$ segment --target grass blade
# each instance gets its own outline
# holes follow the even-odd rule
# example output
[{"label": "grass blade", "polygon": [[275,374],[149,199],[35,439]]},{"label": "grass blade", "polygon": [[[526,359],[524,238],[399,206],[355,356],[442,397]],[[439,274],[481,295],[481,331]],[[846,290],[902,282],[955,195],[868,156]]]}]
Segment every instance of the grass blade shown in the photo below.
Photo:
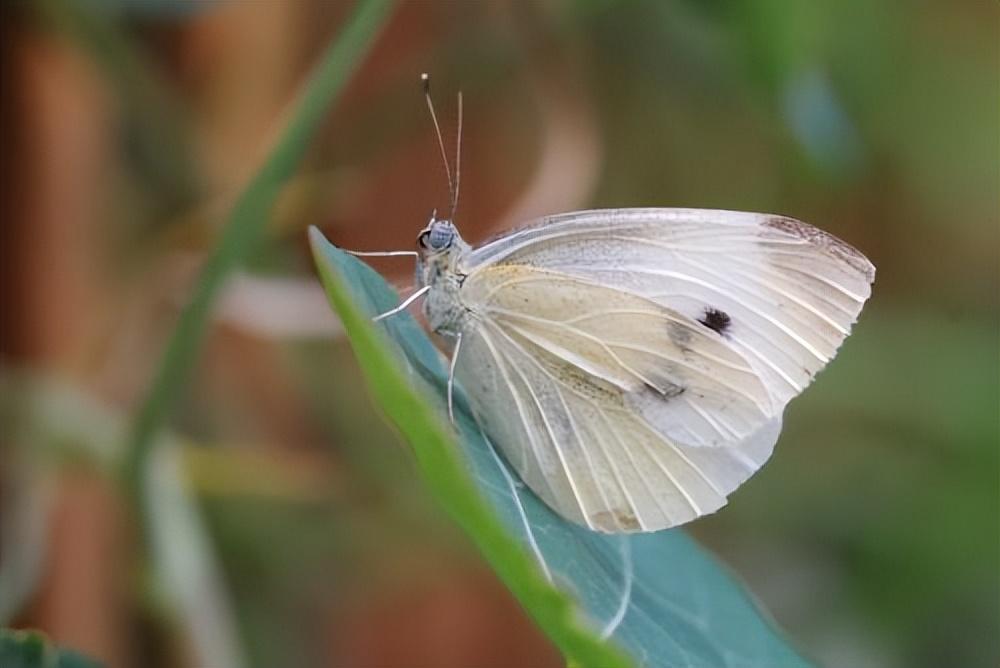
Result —
[{"label": "grass blade", "polygon": [[141,473],[153,450],[156,433],[168,415],[195,361],[206,329],[211,306],[226,276],[247,257],[264,230],[269,214],[281,187],[293,173],[305,152],[309,142],[373,40],[393,4],[390,0],[361,0],[340,34],[327,50],[305,89],[273,151],[236,202],[215,248],[205,264],[190,301],[183,311],[167,346],[155,378],[132,424],[128,437],[123,472],[124,478],[136,503],[141,504]]}]

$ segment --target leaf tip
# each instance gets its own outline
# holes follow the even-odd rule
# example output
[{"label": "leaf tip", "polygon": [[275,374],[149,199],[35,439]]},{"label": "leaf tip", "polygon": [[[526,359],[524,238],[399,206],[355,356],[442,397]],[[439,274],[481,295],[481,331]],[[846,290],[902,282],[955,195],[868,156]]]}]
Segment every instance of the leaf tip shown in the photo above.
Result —
[{"label": "leaf tip", "polygon": [[308,236],[311,247],[314,253],[318,250],[320,245],[325,242],[329,243],[319,228],[314,225],[310,225],[308,229]]}]

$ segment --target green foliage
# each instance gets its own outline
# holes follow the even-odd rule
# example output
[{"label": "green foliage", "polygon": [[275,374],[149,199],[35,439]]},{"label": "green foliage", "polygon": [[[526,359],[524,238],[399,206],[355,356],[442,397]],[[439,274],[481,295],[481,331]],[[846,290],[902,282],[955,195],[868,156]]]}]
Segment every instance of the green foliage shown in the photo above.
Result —
[{"label": "green foliage", "polygon": [[98,668],[101,664],[76,652],[58,648],[51,644],[45,635],[36,631],[18,631],[4,628],[0,630],[0,665],[4,668]]},{"label": "green foliage", "polygon": [[458,443],[442,419],[447,373],[439,354],[414,319],[405,312],[382,322],[388,338],[382,337],[368,319],[398,304],[398,297],[375,271],[335,248],[313,229],[311,239],[315,260],[331,303],[341,317],[378,404],[407,437],[432,493],[465,531],[529,613],[574,665],[607,666],[623,663],[600,638],[609,636],[629,651],[635,663],[653,666],[793,666],[806,665],[762,617],[743,590],[708,556],[679,530],[627,537],[600,535],[561,519],[513,477],[475,423],[460,394],[456,403],[456,424],[460,437]]}]

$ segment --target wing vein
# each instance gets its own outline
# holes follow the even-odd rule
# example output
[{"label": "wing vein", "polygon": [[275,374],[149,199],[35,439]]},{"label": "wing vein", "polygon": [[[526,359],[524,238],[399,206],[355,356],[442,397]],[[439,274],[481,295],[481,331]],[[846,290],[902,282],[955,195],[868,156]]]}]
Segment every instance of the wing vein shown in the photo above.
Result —
[{"label": "wing vein", "polygon": [[669,440],[661,436],[649,422],[645,418],[640,416],[641,421],[647,429],[656,434],[659,439],[669,447],[717,494],[725,500],[726,494],[722,492],[700,467],[699,467],[684,454],[681,448]]},{"label": "wing vein", "polygon": [[[750,308],[761,317],[774,325],[784,332],[806,350],[824,364],[829,361],[825,355],[817,350],[807,341],[800,336],[792,329],[788,327],[777,319],[758,309]],[[713,271],[701,263],[695,261],[691,258],[681,257],[681,261],[698,268],[702,271],[714,277],[720,282],[725,282],[731,284],[738,289],[742,289],[718,273]]]},{"label": "wing vein", "polygon": [[[628,448],[611,426],[605,414],[601,411],[600,416],[616,441],[625,452],[630,462],[652,498],[666,518],[672,522],[670,513],[663,507],[662,502],[650,486],[646,477],[641,468],[636,465],[634,458]],[[701,515],[700,509],[694,501],[681,486],[669,471],[655,456],[645,443],[644,439],[639,439],[646,454],[652,459],[689,504],[696,515]]]},{"label": "wing vein", "polygon": [[[508,360],[512,369],[520,378],[524,385],[542,420],[549,438],[555,450],[565,476],[585,522],[590,526],[587,510],[580,495],[575,481],[566,460],[565,455],[546,415],[545,410],[532,385],[517,365]],[[499,332],[506,337],[506,335],[497,325],[489,323]]]},{"label": "wing vein", "polygon": [[[523,407],[518,393],[504,365],[504,361],[489,336],[480,328],[480,335],[493,356],[499,370],[503,376],[505,382],[510,391],[522,423],[525,427],[531,451],[537,463],[539,472],[553,498],[557,498],[546,473],[531,427]],[[527,471],[526,460],[522,460],[522,470]]]},{"label": "wing vein", "polygon": [[[622,479],[621,474],[613,458],[609,456],[601,440],[596,438],[597,445],[608,465],[617,484],[642,530],[646,530],[639,515],[637,507]],[[545,375],[549,377],[552,382],[559,383],[563,382],[554,377],[515,340],[499,327],[494,325],[498,333],[505,338]],[[573,392],[590,404],[596,411],[600,412],[600,407],[586,397]],[[620,527],[624,529],[614,509],[610,508],[612,516]]]},{"label": "wing vein", "polygon": [[726,382],[717,376],[712,375],[683,360],[673,358],[653,350],[640,346],[625,343],[610,341],[607,345],[614,348],[622,348],[639,352],[653,356],[670,363],[675,364],[691,370],[701,377],[707,378],[721,385],[728,390],[743,397],[758,408],[765,415],[770,415],[770,407],[765,407],[760,404],[758,400],[753,397],[745,391]]},{"label": "wing vein", "polygon": [[572,412],[569,408],[561,388],[559,387],[558,383],[553,383],[553,388],[565,412],[568,422],[585,461],[592,481],[603,503],[603,509],[610,509],[611,505],[605,493],[599,478],[588,448],[580,434],[577,424]]}]

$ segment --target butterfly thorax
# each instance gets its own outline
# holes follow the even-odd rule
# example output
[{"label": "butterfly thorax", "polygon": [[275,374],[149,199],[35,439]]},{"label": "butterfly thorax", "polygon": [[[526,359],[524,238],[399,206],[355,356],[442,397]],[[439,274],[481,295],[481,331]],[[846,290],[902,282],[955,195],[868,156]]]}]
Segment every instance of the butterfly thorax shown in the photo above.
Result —
[{"label": "butterfly thorax", "polygon": [[441,334],[456,334],[460,332],[463,324],[469,316],[469,311],[462,303],[460,296],[461,285],[467,273],[465,266],[471,248],[459,235],[454,226],[448,221],[433,219],[418,238],[419,260],[417,266],[417,282],[421,285],[430,287],[424,302],[424,312],[432,330]]}]

